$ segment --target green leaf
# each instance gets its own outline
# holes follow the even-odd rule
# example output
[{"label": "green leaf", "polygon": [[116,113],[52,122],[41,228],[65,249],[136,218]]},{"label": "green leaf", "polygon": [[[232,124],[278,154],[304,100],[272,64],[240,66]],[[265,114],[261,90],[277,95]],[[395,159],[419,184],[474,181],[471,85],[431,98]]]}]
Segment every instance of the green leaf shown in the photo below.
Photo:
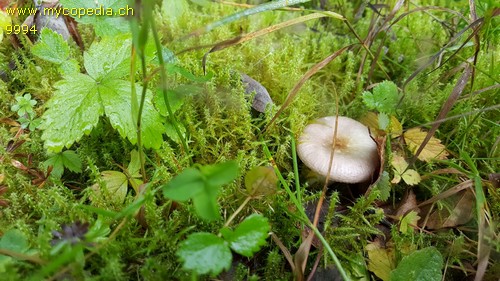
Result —
[{"label": "green leaf", "polygon": [[232,254],[226,242],[222,239],[213,234],[200,232],[202,233],[196,233],[189,235],[187,239],[181,243],[179,248],[176,253],[177,255],[183,263],[183,269],[193,271],[198,274],[208,274],[216,275],[230,268],[232,259]]},{"label": "green leaf", "polygon": [[386,201],[390,196],[391,186],[389,180],[389,174],[387,171],[383,171],[378,182],[377,183],[375,189],[380,191],[380,195],[379,199],[382,201]]},{"label": "green leaf", "polygon": [[[174,127],[172,122],[167,121],[165,124],[165,132],[168,137],[172,140],[178,144],[181,144],[181,141]],[[185,138],[186,136],[186,130],[183,124],[179,123],[177,123],[177,125],[180,131],[182,136]]]},{"label": "green leaf", "polygon": [[434,247],[429,247],[414,252],[409,255],[404,257],[398,265],[391,273],[390,281],[405,281],[409,280],[416,281],[425,281],[442,280],[442,275],[443,259],[439,251]]},{"label": "green leaf", "polygon": [[276,192],[278,179],[275,172],[273,167],[268,166],[264,167],[263,166],[259,166],[251,169],[245,176],[245,186],[249,195],[254,196],[264,196],[273,194]]},{"label": "green leaf", "polygon": [[224,237],[229,243],[230,247],[237,253],[247,257],[250,257],[256,252],[266,243],[266,239],[268,235],[270,228],[267,218],[259,214],[253,214],[246,218],[233,232],[229,231],[223,232],[222,233]]},{"label": "green leaf", "polygon": [[[129,25],[126,20],[126,16],[120,16],[116,14],[120,8],[127,8],[128,0],[99,0],[98,2],[85,0],[60,0],[61,5],[68,9],[91,8],[95,9],[95,15],[88,15],[74,16],[76,21],[83,24],[90,24],[94,27],[95,33],[99,36],[113,36],[121,33],[125,33],[129,31]],[[128,15],[132,16],[132,15],[130,10]],[[102,7],[102,10],[99,8]]]},{"label": "green leaf", "polygon": [[97,124],[104,111],[94,80],[86,75],[78,73],[74,73],[55,84],[56,91],[53,96],[46,104],[47,109],[42,117],[43,121],[40,128],[44,130],[42,137],[48,150],[54,152],[60,152],[64,146],[69,148],[74,142],[79,140],[85,134],[89,134]]},{"label": "green leaf", "polygon": [[[0,248],[20,253],[25,253],[29,248],[28,242],[26,238],[22,232],[15,229],[11,229],[4,233],[0,240]],[[0,254],[0,273],[5,272],[5,266],[11,262],[13,258],[9,256],[5,256]]]},{"label": "green leaf", "polygon": [[[131,109],[131,89],[129,81],[119,80],[107,80],[101,82],[98,88],[106,116],[108,117],[112,126],[119,132],[121,136],[129,139],[132,144],[137,143],[136,121],[132,120]],[[161,116],[154,108],[151,102],[151,92],[147,91],[147,95],[143,109],[142,122],[142,131],[143,145],[147,148],[159,149],[163,141],[162,134],[166,130],[162,122]],[[136,85],[137,91],[142,91],[141,85]]]},{"label": "green leaf", "polygon": [[384,81],[373,88],[373,93],[366,91],[362,94],[363,101],[367,107],[371,109],[375,109],[382,113],[385,113],[389,115],[393,114],[399,101],[398,90],[397,85],[390,81]]},{"label": "green leaf", "polygon": [[197,215],[204,219],[208,221],[216,220],[220,218],[219,208],[217,202],[217,198],[220,186],[213,186],[205,184],[202,192],[198,193],[193,196],[193,202]]},{"label": "green leaf", "polygon": [[103,38],[100,42],[92,44],[88,51],[84,52],[84,65],[88,75],[95,79],[97,81],[117,79],[124,77],[130,73],[130,67],[131,41],[128,35],[123,35],[121,36],[109,37]]},{"label": "green leaf", "polygon": [[[125,199],[127,193],[128,185],[128,180],[126,175],[120,172],[116,171],[104,171],[100,173],[102,178],[106,184],[107,190],[107,194],[104,196],[108,195],[111,197],[110,199],[118,203],[123,203]],[[98,189],[100,185],[94,185],[93,187],[97,194],[99,194],[102,196],[103,192]]]},{"label": "green leaf", "polygon": [[69,59],[60,64],[58,68],[59,72],[63,75],[68,75],[72,73],[75,73],[80,72],[80,67],[78,63],[75,59]]},{"label": "green leaf", "polygon": [[130,159],[131,159],[127,168],[128,173],[133,177],[137,177],[135,178],[142,176],[139,174],[140,166],[140,161],[139,152],[135,149],[131,151]]},{"label": "green leaf", "polygon": [[67,150],[62,153],[62,159],[64,167],[65,167],[71,171],[76,173],[80,173],[82,170],[82,164],[80,159],[76,153],[71,150]]},{"label": "green leaf", "polygon": [[188,200],[197,194],[203,191],[205,183],[204,184],[202,173],[201,175],[200,171],[194,168],[188,168],[174,178],[168,183],[161,187],[163,191],[164,196],[170,199],[183,202]]},{"label": "green leaf", "polygon": [[170,21],[174,22],[176,21],[178,17],[182,16],[183,13],[188,10],[189,6],[186,0],[178,0],[174,1],[168,0],[163,0],[162,2],[161,11],[164,18]]},{"label": "green leaf", "polygon": [[59,179],[61,177],[64,171],[64,168],[66,168],[73,172],[80,173],[82,166],[81,160],[75,152],[71,150],[66,150],[66,151],[59,153],[53,155],[43,163],[44,167],[52,166],[53,168],[51,174]]},{"label": "green leaf", "polygon": [[234,161],[228,161],[228,162],[211,165],[207,165],[199,168],[206,178],[207,185],[215,186],[220,186],[228,183],[232,181],[237,177],[239,173],[239,169],[238,164]]},{"label": "green leaf", "polygon": [[60,64],[64,63],[68,58],[70,53],[70,49],[67,43],[60,34],[48,28],[42,28],[39,39],[35,45],[31,49],[32,53],[36,56],[42,59],[53,63]]}]

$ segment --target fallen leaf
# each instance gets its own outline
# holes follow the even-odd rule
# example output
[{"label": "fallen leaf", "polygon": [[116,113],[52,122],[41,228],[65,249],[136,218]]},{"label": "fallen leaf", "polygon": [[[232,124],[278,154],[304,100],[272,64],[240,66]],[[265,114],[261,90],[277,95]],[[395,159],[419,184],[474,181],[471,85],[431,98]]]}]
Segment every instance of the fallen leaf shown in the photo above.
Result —
[{"label": "fallen leaf", "polygon": [[421,180],[421,178],[417,171],[412,169],[408,169],[408,164],[405,159],[401,156],[393,153],[391,163],[393,167],[394,177],[391,183],[397,184],[402,180],[409,185],[414,185],[418,184]]},{"label": "fallen leaf", "polygon": [[410,189],[407,195],[402,201],[396,212],[396,215],[395,215],[398,219],[410,211],[414,210],[418,212],[416,196],[412,190]]},{"label": "fallen leaf", "polygon": [[444,204],[443,208],[439,209],[434,209],[430,215],[425,226],[426,228],[431,229],[438,229],[450,227],[455,227],[459,225],[463,225],[472,219],[474,215],[473,209],[475,208],[475,197],[471,189],[465,189],[443,200]]},{"label": "fallen leaf", "polygon": [[[440,140],[432,136],[421,152],[418,156],[418,159],[428,162],[435,159],[439,160],[446,159],[448,152],[446,151],[446,147],[442,144]],[[419,128],[414,128],[407,131],[403,134],[405,141],[410,151],[415,154],[424,140],[427,134],[428,133],[423,131]]]},{"label": "fallen leaf", "polygon": [[273,168],[269,166],[265,167],[263,166],[259,166],[251,169],[245,176],[245,186],[249,195],[253,197],[266,196],[274,194],[276,192],[278,179],[275,172]]},{"label": "fallen leaf", "polygon": [[395,262],[395,258],[394,253],[392,248],[385,248],[377,243],[368,243],[365,248],[367,252],[368,256],[368,270],[372,272],[379,278],[385,281],[389,280],[391,271],[396,267]]}]

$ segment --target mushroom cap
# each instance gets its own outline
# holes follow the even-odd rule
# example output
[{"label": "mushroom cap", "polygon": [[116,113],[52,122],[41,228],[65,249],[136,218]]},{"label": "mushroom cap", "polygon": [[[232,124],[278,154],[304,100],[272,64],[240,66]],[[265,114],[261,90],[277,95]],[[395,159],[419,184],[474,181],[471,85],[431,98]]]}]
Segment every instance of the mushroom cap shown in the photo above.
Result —
[{"label": "mushroom cap", "polygon": [[336,140],[336,146],[331,169],[329,175],[328,173],[331,154],[333,150],[333,140],[336,118],[335,116],[328,116],[316,120],[311,124],[306,126],[302,134],[299,138],[297,149],[299,157],[305,165],[315,172],[332,180],[337,182],[352,183],[364,182],[370,180],[379,164],[379,159],[376,142],[371,138],[368,128],[359,122],[350,118],[339,116],[338,120]]}]

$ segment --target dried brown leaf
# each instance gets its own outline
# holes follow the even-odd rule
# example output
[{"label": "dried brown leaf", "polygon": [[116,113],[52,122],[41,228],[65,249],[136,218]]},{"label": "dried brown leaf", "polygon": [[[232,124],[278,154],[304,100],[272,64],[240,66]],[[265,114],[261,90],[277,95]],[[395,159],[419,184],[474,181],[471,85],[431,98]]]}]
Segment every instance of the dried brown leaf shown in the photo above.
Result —
[{"label": "dried brown leaf", "polygon": [[417,207],[417,202],[416,197],[413,191],[410,189],[407,195],[403,200],[400,205],[396,213],[396,218],[400,218],[410,211],[415,210],[418,214],[419,210]]},{"label": "dried brown leaf", "polygon": [[[445,147],[440,140],[434,137],[431,137],[417,158],[423,161],[429,162],[436,159],[441,160],[446,158],[448,154]],[[409,150],[414,154],[418,151],[420,146],[421,146],[427,135],[427,132],[422,131],[420,128],[414,128],[407,131],[403,134],[405,142],[408,146]]]},{"label": "dried brown leaf", "polygon": [[465,224],[473,218],[474,214],[473,210],[475,207],[475,197],[471,189],[465,189],[451,196],[444,200],[445,202],[443,209],[435,209],[429,216],[427,222],[425,226],[429,229],[439,229],[443,228],[454,227]]}]

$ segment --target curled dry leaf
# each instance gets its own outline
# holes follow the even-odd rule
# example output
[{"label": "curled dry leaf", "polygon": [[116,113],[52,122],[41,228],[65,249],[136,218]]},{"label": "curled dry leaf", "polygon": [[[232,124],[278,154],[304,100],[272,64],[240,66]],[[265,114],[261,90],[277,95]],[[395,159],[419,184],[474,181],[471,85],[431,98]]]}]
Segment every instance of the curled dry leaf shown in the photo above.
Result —
[{"label": "curled dry leaf", "polygon": [[[446,147],[442,144],[440,140],[432,136],[421,152],[418,156],[418,159],[428,162],[435,159],[439,160],[446,159],[448,152],[446,151]],[[423,142],[427,134],[428,133],[423,131],[419,128],[414,128],[407,131],[403,134],[405,141],[410,151],[415,154]]]},{"label": "curled dry leaf", "polygon": [[470,188],[468,188],[457,193],[449,197],[444,200],[444,205],[440,210],[436,206],[429,216],[425,227],[429,229],[438,229],[450,227],[454,227],[465,224],[473,218],[474,214],[473,210],[475,207],[475,197]]}]

